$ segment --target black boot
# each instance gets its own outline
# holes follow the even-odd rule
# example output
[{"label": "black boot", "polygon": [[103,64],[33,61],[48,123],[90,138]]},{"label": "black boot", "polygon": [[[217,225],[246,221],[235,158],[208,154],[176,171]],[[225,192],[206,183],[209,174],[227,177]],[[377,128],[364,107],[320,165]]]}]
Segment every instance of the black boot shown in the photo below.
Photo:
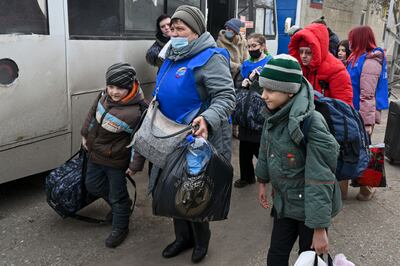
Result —
[{"label": "black boot", "polygon": [[197,263],[201,261],[207,255],[209,242],[211,234],[209,227],[209,223],[208,222],[198,223],[193,222],[192,224],[191,222],[195,243],[195,244],[192,255],[192,262]]},{"label": "black boot", "polygon": [[175,234],[176,240],[170,244],[163,250],[162,255],[163,257],[168,258],[174,257],[176,256],[185,250],[186,250],[193,247],[194,243],[192,234],[190,226],[190,223],[184,220],[174,219],[174,224]]},{"label": "black boot", "polygon": [[125,228],[127,229],[113,229],[111,233],[107,238],[105,242],[106,247],[113,248],[117,247],[118,246],[124,241],[127,236],[129,232],[129,228]]}]

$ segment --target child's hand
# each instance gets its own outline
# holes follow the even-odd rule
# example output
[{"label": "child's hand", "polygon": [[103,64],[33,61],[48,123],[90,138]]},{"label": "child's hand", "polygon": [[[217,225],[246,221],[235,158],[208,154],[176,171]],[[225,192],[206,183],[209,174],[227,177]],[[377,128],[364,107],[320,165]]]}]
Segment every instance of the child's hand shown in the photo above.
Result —
[{"label": "child's hand", "polygon": [[241,83],[242,87],[249,87],[251,84],[250,80],[247,78],[246,78],[242,81],[242,85]]},{"label": "child's hand", "polygon": [[87,146],[87,142],[86,138],[82,136],[82,145],[86,151],[88,150]]},{"label": "child's hand", "polygon": [[269,204],[266,195],[266,184],[262,183],[259,183],[258,192],[258,199],[261,206],[265,209],[269,208]]},{"label": "child's hand", "polygon": [[327,254],[329,250],[329,243],[327,235],[325,228],[317,228],[319,229],[314,229],[314,231],[312,243],[311,248],[313,248],[318,255],[325,254]]},{"label": "child's hand", "polygon": [[126,175],[127,174],[131,177],[133,177],[136,173],[136,171],[132,171],[132,170],[128,168],[126,171]]}]

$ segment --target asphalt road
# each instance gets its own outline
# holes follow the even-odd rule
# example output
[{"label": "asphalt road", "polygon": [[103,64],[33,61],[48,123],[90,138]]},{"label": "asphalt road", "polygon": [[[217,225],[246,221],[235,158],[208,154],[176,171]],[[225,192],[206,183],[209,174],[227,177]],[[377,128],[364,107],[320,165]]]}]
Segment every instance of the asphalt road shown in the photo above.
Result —
[{"label": "asphalt road", "polygon": [[[165,259],[161,257],[161,250],[174,239],[171,219],[152,216],[151,210],[151,198],[146,194],[147,178],[143,172],[136,177],[138,185],[138,200],[136,209],[130,223],[131,232],[125,242],[117,249],[109,249],[104,246],[104,241],[111,229],[109,225],[94,225],[72,219],[63,220],[48,206],[45,200],[43,174],[0,185],[0,265],[185,265],[190,264],[191,250],[175,258]],[[344,253],[355,265],[372,266],[379,265],[383,266],[400,265],[400,165],[385,164],[389,187],[379,189],[374,200],[367,202],[360,202],[355,199],[358,189],[350,188],[349,199],[344,202],[344,208],[335,219],[329,231],[331,254]],[[206,265],[266,265],[266,256],[272,225],[269,213],[258,206],[256,184],[242,189],[233,189],[229,219],[225,221],[211,223],[212,235],[208,255],[201,264]],[[90,215],[101,217],[107,213],[108,207],[99,200],[85,209],[83,213]],[[383,142],[385,123],[375,129],[373,143]],[[238,175],[238,142],[234,141],[234,151],[233,162],[236,178]],[[297,249],[296,245],[292,253],[291,262],[295,262]]]}]

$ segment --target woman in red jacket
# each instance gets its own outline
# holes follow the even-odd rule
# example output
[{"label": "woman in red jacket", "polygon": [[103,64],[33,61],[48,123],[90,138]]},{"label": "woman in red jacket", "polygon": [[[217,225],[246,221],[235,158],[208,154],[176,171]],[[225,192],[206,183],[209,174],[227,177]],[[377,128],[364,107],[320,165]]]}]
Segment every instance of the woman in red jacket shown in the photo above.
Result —
[{"label": "woman in red jacket", "polygon": [[302,68],[303,74],[312,85],[314,89],[322,93],[328,97],[338,99],[352,105],[353,94],[350,76],[342,62],[329,52],[329,34],[325,25],[313,23],[307,26],[293,35],[289,44],[289,53],[299,61]]}]

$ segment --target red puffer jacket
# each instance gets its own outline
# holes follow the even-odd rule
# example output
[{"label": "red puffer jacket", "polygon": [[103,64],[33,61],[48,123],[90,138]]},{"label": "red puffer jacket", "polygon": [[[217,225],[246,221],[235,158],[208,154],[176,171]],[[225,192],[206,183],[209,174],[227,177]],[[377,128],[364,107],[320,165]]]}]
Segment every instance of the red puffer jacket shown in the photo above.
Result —
[{"label": "red puffer jacket", "polygon": [[[307,26],[293,35],[289,44],[289,53],[299,61],[302,67],[303,74],[312,85],[314,89],[320,92],[323,92],[325,96],[341,100],[351,105],[353,94],[350,76],[342,62],[333,56],[329,51],[329,34],[327,28],[321,24],[314,23]],[[313,56],[311,63],[307,66],[302,66],[301,61],[299,51],[299,45],[302,40],[308,43],[312,51]]]}]

